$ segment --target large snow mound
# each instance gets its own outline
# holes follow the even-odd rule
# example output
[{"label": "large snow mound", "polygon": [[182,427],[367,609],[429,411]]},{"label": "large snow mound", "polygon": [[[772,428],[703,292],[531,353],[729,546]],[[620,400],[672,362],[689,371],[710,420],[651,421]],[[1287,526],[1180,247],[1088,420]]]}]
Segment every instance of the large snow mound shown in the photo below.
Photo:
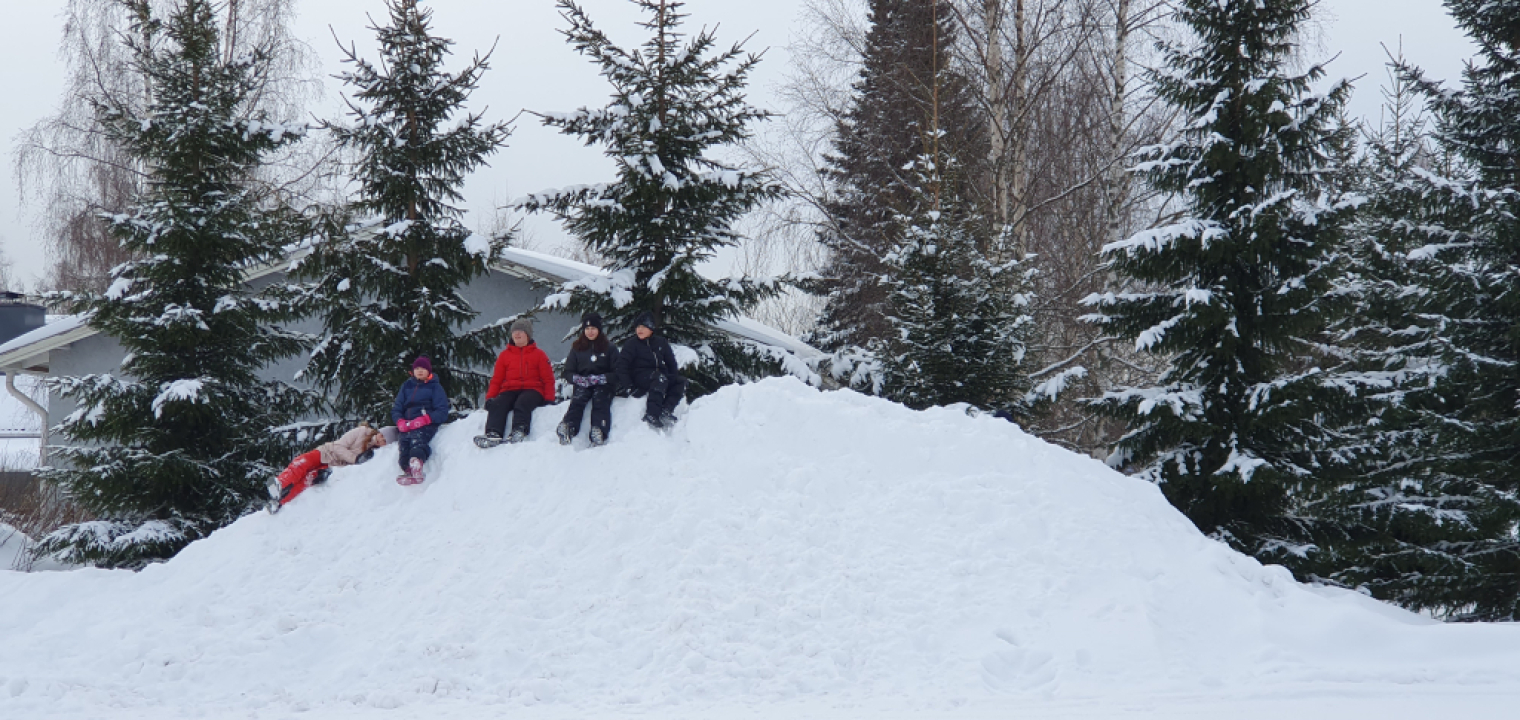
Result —
[{"label": "large snow mound", "polygon": [[[142,573],[90,570],[42,574],[0,573],[0,717],[443,717],[756,717],[1007,716],[1015,707],[1102,718],[1221,702],[1282,709],[1281,717],[1356,717],[1377,698],[1424,697],[1428,703],[1385,702],[1386,708],[1450,707],[1461,697],[1466,718],[1513,705],[1520,688],[1520,627],[1438,624],[1347,592],[1309,588],[1201,536],[1152,486],[1026,435],[1008,423],[947,408],[918,412],[849,392],[821,392],[790,379],[724,389],[693,404],[669,436],[642,427],[636,401],[617,401],[609,446],[561,448],[552,435],[564,405],[539,410],[529,443],[481,451],[469,441],[484,424],[480,413],[441,429],[425,485],[400,488],[392,449],[308,492],[278,515],[252,515]],[[1312,697],[1304,708],[1269,704]]]}]

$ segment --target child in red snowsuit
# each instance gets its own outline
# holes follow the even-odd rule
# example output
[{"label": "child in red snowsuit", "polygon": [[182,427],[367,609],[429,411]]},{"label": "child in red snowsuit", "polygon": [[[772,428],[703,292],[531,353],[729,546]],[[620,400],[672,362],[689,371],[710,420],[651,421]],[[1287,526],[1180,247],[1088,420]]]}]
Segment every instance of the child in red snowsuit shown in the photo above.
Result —
[{"label": "child in red snowsuit", "polygon": [[386,436],[380,431],[373,430],[366,422],[361,424],[337,439],[299,456],[277,477],[276,483],[271,484],[271,502],[269,508],[272,513],[291,501],[308,487],[316,482],[321,472],[331,467],[341,467],[356,464],[363,455],[386,444]]}]

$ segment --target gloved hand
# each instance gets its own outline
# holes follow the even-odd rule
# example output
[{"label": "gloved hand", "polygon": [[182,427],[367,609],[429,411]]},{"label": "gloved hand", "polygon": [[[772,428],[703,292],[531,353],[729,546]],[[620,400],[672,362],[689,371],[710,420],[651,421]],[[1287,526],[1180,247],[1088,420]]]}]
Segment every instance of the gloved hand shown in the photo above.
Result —
[{"label": "gloved hand", "polygon": [[397,422],[397,428],[402,432],[410,432],[414,430],[422,428],[431,423],[431,418],[425,414],[413,419],[402,419]]}]

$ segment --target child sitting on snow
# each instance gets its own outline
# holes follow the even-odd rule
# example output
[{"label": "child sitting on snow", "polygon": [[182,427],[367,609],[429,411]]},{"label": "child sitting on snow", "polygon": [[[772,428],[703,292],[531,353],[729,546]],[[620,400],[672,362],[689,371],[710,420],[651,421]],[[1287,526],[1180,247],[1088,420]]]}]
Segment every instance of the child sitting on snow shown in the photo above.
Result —
[{"label": "child sitting on snow", "polygon": [[268,509],[272,514],[291,501],[307,488],[324,480],[330,467],[342,467],[360,463],[370,458],[374,450],[387,444],[387,431],[394,435],[394,428],[388,428],[378,431],[373,429],[364,422],[337,439],[299,456],[270,485],[271,499]]},{"label": "child sitting on snow", "polygon": [[591,421],[590,438],[592,446],[600,446],[607,441],[610,430],[611,417],[610,412],[614,388],[617,348],[612,346],[603,331],[603,321],[599,313],[589,312],[582,315],[581,328],[563,365],[563,377],[575,387],[565,417],[556,430],[561,444],[569,444],[580,431],[586,405],[591,405]]},{"label": "child sitting on snow", "polygon": [[432,372],[431,361],[425,356],[420,356],[413,362],[411,376],[403,384],[393,405],[392,418],[400,432],[398,460],[403,473],[396,478],[399,485],[414,485],[424,481],[423,464],[431,455],[430,441],[441,425],[448,420],[450,406],[449,399],[436,376]]},{"label": "child sitting on snow", "polygon": [[679,366],[669,341],[655,333],[656,323],[651,313],[645,311],[634,320],[635,335],[626,341],[617,355],[615,371],[619,397],[647,397],[644,422],[655,429],[671,429],[678,421],[673,412],[684,397],[689,382],[679,372]]}]

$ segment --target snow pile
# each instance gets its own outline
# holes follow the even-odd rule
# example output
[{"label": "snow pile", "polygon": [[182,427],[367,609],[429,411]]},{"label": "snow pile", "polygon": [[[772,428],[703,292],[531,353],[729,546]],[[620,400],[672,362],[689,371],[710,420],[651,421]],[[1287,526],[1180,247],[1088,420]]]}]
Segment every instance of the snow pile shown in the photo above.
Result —
[{"label": "snow pile", "polygon": [[[0,568],[12,568],[18,565],[28,544],[28,538],[17,529],[3,522],[0,522]],[[3,694],[3,686],[0,686],[0,694]]]},{"label": "snow pile", "polygon": [[[482,414],[442,428],[426,485],[398,487],[392,449],[366,465],[339,471],[276,516],[253,515],[140,574],[91,570],[31,575],[0,573],[0,717],[290,717],[545,717],[882,717],[1010,717],[1015,708],[1082,718],[1227,701],[1297,717],[1366,717],[1364,698],[1393,697],[1387,708],[1462,708],[1468,718],[1511,705],[1520,692],[1520,627],[1440,625],[1346,592],[1314,590],[1204,538],[1150,486],[1028,436],[1006,422],[947,409],[916,412],[849,392],[822,393],[790,379],[723,389],[693,405],[668,438],[639,425],[637,402],[618,400],[609,446],[561,448],[552,435],[564,405],[539,410],[530,443],[482,451],[472,445]],[[1309,697],[1308,708],[1269,704]]]}]

